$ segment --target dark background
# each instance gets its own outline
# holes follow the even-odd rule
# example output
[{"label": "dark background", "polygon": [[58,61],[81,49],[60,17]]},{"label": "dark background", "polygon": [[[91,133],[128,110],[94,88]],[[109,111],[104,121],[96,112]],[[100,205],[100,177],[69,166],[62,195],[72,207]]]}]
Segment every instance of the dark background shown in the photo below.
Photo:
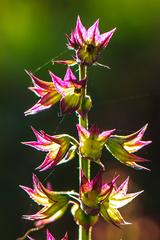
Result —
[{"label": "dark background", "polygon": [[[75,26],[77,15],[80,15],[85,26],[89,27],[98,17],[100,21],[100,28],[101,32],[109,31],[116,26],[117,30],[107,48],[103,53],[99,61],[110,66],[111,70],[98,67],[91,67],[88,72],[89,80],[88,92],[92,97],[94,106],[89,117],[91,123],[97,123],[102,130],[116,128],[118,134],[128,134],[139,129],[148,121],[149,125],[145,138],[153,141],[152,145],[137,153],[153,161],[146,166],[151,168],[151,173],[131,169],[114,160],[109,153],[105,152],[102,159],[107,168],[106,179],[113,176],[115,172],[122,175],[121,181],[130,174],[131,181],[129,191],[146,190],[143,194],[128,206],[121,210],[125,219],[134,223],[123,230],[116,229],[115,227],[100,220],[94,228],[93,239],[108,240],[119,240],[122,236],[122,240],[160,240],[160,199],[159,195],[160,183],[160,107],[159,103],[160,93],[159,69],[160,51],[159,45],[160,39],[160,2],[156,0],[149,1],[143,0],[123,0],[119,1],[113,0],[105,1],[101,0],[75,1],[60,0],[56,1],[16,0],[14,1],[1,1],[0,6],[0,83],[1,95],[0,104],[1,122],[0,126],[1,140],[1,205],[1,211],[0,224],[2,231],[0,239],[12,240],[22,235],[32,225],[21,219],[21,215],[36,212],[37,210],[28,197],[17,185],[22,184],[31,187],[31,176],[35,169],[42,161],[44,154],[24,146],[19,142],[34,139],[30,126],[44,130],[50,134],[67,132],[76,136],[75,122],[76,115],[66,116],[61,124],[62,118],[58,115],[59,111],[58,105],[53,108],[33,116],[24,117],[23,112],[34,104],[37,98],[26,88],[32,84],[24,72],[24,68],[34,70],[59,54],[64,53],[60,58],[69,58],[73,53],[69,51],[63,53],[66,49],[65,33],[70,33]],[[78,166],[77,159],[66,165],[57,167],[55,171],[49,176],[50,171],[37,174],[42,181],[48,176],[48,180],[52,183],[55,190],[64,190],[77,188]],[[64,218],[48,226],[57,240],[61,238],[67,230],[69,234],[69,239],[77,239],[77,229],[68,211]],[[48,68],[63,78],[66,68],[62,66],[53,66],[49,64],[38,71],[36,75],[45,80],[50,80],[47,72]],[[36,239],[45,239],[44,230],[32,236]],[[97,166],[93,165],[93,171],[96,172]]]}]

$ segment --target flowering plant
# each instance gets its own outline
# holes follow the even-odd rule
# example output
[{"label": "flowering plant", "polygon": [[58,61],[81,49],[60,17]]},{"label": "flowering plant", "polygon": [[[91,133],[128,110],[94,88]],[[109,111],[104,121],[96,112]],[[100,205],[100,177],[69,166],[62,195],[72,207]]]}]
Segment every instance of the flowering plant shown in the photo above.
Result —
[{"label": "flowering plant", "polygon": [[[25,186],[20,186],[30,197],[34,201],[43,207],[37,213],[30,215],[24,215],[23,218],[29,220],[34,221],[36,228],[32,228],[20,239],[31,238],[30,233],[35,230],[38,230],[46,225],[59,219],[65,214],[67,208],[71,206],[71,212],[75,221],[79,227],[79,240],[90,240],[93,226],[101,216],[105,221],[118,226],[129,224],[122,216],[118,209],[129,203],[143,191],[132,193],[128,193],[128,184],[129,178],[122,182],[120,186],[117,186],[117,176],[110,180],[109,183],[103,183],[102,178],[105,171],[105,164],[103,164],[101,158],[103,149],[106,148],[117,160],[126,165],[135,169],[142,170],[150,170],[138,164],[140,162],[146,162],[148,160],[133,154],[143,147],[151,143],[151,141],[143,141],[142,138],[147,127],[147,124],[136,132],[126,136],[122,136],[116,135],[116,129],[100,131],[96,124],[92,125],[88,130],[88,114],[92,106],[92,102],[91,97],[87,95],[87,85],[88,79],[87,72],[87,68],[97,64],[98,57],[102,51],[108,44],[116,29],[100,34],[99,29],[99,23],[98,19],[88,30],[82,24],[80,17],[78,17],[75,29],[67,37],[68,42],[67,47],[75,52],[73,59],[69,60],[58,60],[57,63],[66,64],[68,67],[63,80],[50,71],[49,71],[52,81],[48,82],[40,79],[30,71],[26,71],[33,83],[33,87],[28,88],[32,91],[40,98],[30,109],[25,112],[25,115],[31,115],[50,108],[60,101],[60,110],[66,114],[71,114],[75,112],[78,117],[77,132],[78,130],[78,139],[66,134],[50,135],[41,130],[40,132],[31,127],[36,138],[36,141],[28,141],[23,143],[47,154],[44,160],[37,169],[41,171],[53,168],[57,165],[63,164],[73,159],[77,153],[79,157],[79,192],[71,191],[54,191],[44,186],[34,174],[33,177],[33,189]],[[90,165],[93,161],[99,164],[99,173],[90,181]],[[78,64],[79,74],[79,80],[73,73],[70,66]],[[55,240],[52,235],[47,229],[47,240]],[[61,239],[68,240],[67,234]]]}]

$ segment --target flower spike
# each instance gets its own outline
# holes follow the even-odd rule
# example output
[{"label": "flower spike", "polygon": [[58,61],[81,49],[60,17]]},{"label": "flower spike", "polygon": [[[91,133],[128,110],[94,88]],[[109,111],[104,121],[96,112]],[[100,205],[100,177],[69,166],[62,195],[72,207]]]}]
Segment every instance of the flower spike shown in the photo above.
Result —
[{"label": "flower spike", "polygon": [[[30,115],[35,114],[43,110],[50,108],[60,101],[60,106],[63,113],[67,113],[70,114],[74,112],[74,111],[78,111],[82,103],[83,94],[82,93],[86,83],[86,79],[80,80],[82,81],[77,81],[69,66],[68,68],[65,75],[64,80],[63,80],[54,74],[53,74],[50,70],[49,73],[52,79],[52,82],[46,82],[37,78],[37,77],[33,75],[33,73],[26,71],[27,73],[30,77],[32,81],[34,86],[29,88],[32,91],[37,95],[40,99],[35,105],[25,112],[25,115]],[[78,112],[83,115],[83,112]]]},{"label": "flower spike", "polygon": [[116,29],[117,28],[115,28],[108,32],[101,34],[100,35],[99,28],[99,19],[87,30],[83,25],[79,16],[78,16],[76,25],[75,29],[71,34],[69,37],[67,34],[68,44],[68,48],[76,51],[76,58],[77,62],[83,64],[87,65],[91,65],[96,62],[98,57],[100,53],[108,44],[112,36]]},{"label": "flower spike", "polygon": [[143,147],[151,143],[151,141],[142,141],[142,138],[148,125],[146,123],[146,125],[136,132],[132,134],[126,136],[112,135],[110,137],[106,143],[106,146],[107,148],[115,158],[121,162],[126,165],[134,168],[139,170],[143,169],[145,170],[149,170],[149,169],[136,163],[137,162],[148,162],[149,160],[143,158],[135,155],[132,153],[134,153]]},{"label": "flower spike", "polygon": [[96,125],[92,125],[90,129],[88,130],[87,130],[81,126],[82,125],[77,124],[77,128],[80,141],[80,152],[83,157],[92,161],[94,161],[99,164],[102,165],[103,165],[100,160],[103,148],[110,136],[115,130],[116,129],[105,131],[104,131],[100,133],[99,130]]},{"label": "flower spike", "polygon": [[[77,144],[76,139],[66,134],[57,135],[51,136],[42,131],[39,132],[32,127],[33,132],[35,135],[37,139],[37,141],[35,141],[23,142],[23,144],[30,146],[36,149],[44,152],[48,152],[45,159],[41,165],[37,168],[41,171],[43,171],[53,167],[57,165],[68,161],[73,159],[77,148]],[[70,147],[70,142],[74,146]]]},{"label": "flower spike", "polygon": [[34,174],[33,177],[33,189],[24,186],[20,186],[36,203],[43,206],[43,207],[40,211],[35,214],[31,215],[24,215],[23,218],[28,220],[35,221],[37,222],[35,223],[37,227],[45,225],[51,222],[53,222],[60,218],[65,212],[66,211],[69,204],[69,196],[60,192],[51,191],[44,187],[42,184]]}]

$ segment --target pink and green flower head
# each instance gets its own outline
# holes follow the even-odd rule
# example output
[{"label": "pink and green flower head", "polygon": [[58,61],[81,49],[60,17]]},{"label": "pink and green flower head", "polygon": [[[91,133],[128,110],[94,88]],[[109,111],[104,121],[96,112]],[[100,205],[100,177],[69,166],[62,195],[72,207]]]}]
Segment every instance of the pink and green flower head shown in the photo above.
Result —
[{"label": "pink and green flower head", "polygon": [[148,125],[146,123],[146,125],[136,132],[132,134],[126,136],[112,135],[110,137],[106,143],[106,146],[107,148],[116,159],[126,165],[134,168],[139,170],[143,169],[145,170],[149,170],[149,169],[145,167],[138,164],[136,163],[143,162],[147,162],[150,160],[147,160],[134,154],[132,154],[136,152],[145,146],[151,143],[151,141],[142,141],[142,138],[145,132]]},{"label": "pink and green flower head", "polygon": [[39,131],[35,130],[32,126],[32,129],[37,139],[37,141],[35,141],[23,142],[23,144],[30,146],[36,149],[44,152],[48,152],[42,164],[37,168],[41,171],[46,170],[50,168],[52,168],[57,165],[71,160],[74,158],[76,149],[77,149],[77,140],[72,137],[66,134],[55,135],[53,136],[47,134],[43,131]]},{"label": "pink and green flower head", "polygon": [[37,227],[42,226],[55,221],[61,217],[65,212],[66,211],[69,204],[69,195],[59,192],[51,191],[44,187],[42,184],[34,174],[33,176],[33,189],[24,186],[20,186],[38,205],[42,205],[43,207],[42,209],[35,214],[31,215],[24,215],[23,218],[28,220],[35,221],[35,224]]},{"label": "pink and green flower head", "polygon": [[80,191],[80,195],[82,203],[82,208],[87,214],[92,215],[98,214],[101,215],[104,220],[112,223],[115,225],[127,224],[127,223],[123,218],[118,210],[120,208],[126,205],[130,202],[141,193],[144,191],[140,191],[135,193],[131,193],[127,194],[128,188],[128,184],[129,178],[128,178],[118,187],[117,188],[116,181],[118,177],[118,176],[113,179],[110,183],[102,183],[102,177],[103,171],[100,171],[91,181],[86,178],[82,172],[82,178]]},{"label": "pink and green flower head", "polygon": [[101,165],[103,164],[100,161],[102,150],[107,141],[110,136],[115,130],[116,129],[100,132],[96,125],[92,125],[90,129],[88,130],[87,130],[80,125],[78,123],[77,127],[80,143],[79,149],[82,156],[83,157],[92,161],[94,161]]},{"label": "pink and green flower head", "polygon": [[112,36],[116,29],[115,28],[108,32],[106,32],[102,34],[100,34],[99,29],[99,20],[98,20],[87,30],[83,25],[79,16],[78,15],[76,26],[74,31],[72,32],[70,36],[67,36],[68,42],[68,48],[76,51],[76,60],[82,64],[89,65],[91,65],[96,62],[98,57],[100,53],[108,44]]},{"label": "pink and green flower head", "polygon": [[69,114],[79,110],[82,100],[82,93],[86,83],[86,79],[79,81],[77,81],[75,76],[72,72],[69,66],[68,68],[65,75],[64,80],[63,80],[54,74],[50,71],[49,70],[50,77],[51,75],[52,82],[48,82],[40,80],[40,79],[33,75],[33,73],[26,71],[27,73],[30,77],[32,81],[34,86],[29,88],[32,91],[37,95],[40,99],[34,106],[25,112],[25,115],[30,115],[35,114],[41,111],[49,108],[53,106],[58,102],[60,101],[60,107],[62,112],[64,113],[68,113]]},{"label": "pink and green flower head", "polygon": [[[46,240],[55,240],[55,239],[52,235],[48,229],[46,231]],[[66,232],[65,236],[60,240],[68,240],[68,234]],[[34,240],[34,239],[28,236],[28,239],[33,240]]]}]

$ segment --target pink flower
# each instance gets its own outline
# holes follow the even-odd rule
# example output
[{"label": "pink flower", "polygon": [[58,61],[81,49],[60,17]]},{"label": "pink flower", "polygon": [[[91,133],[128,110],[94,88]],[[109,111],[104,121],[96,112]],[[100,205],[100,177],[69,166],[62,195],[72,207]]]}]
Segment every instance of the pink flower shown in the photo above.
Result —
[{"label": "pink flower", "polygon": [[82,125],[77,124],[77,128],[80,142],[79,149],[82,156],[83,157],[92,161],[94,161],[99,164],[102,165],[101,161],[100,160],[102,152],[102,150],[110,136],[115,130],[116,129],[100,132],[96,125],[92,125],[92,127],[88,130],[87,130],[81,126]]},{"label": "pink flower", "polygon": [[120,208],[128,204],[129,203],[143,191],[141,191],[134,193],[127,193],[128,189],[128,184],[129,178],[127,178],[118,188],[116,185],[116,181],[118,177],[116,177],[109,183],[102,183],[102,171],[100,171],[91,181],[86,178],[82,171],[82,180],[80,190],[80,197],[82,202],[81,207],[86,214],[93,215],[101,215],[104,220],[112,223],[115,225],[124,224],[128,224],[123,218],[118,210]]},{"label": "pink flower", "polygon": [[34,106],[25,112],[25,115],[30,115],[35,114],[41,111],[49,108],[53,106],[58,102],[60,101],[60,105],[62,113],[73,113],[74,111],[78,111],[81,106],[83,97],[83,91],[85,87],[86,81],[86,79],[79,81],[76,80],[76,79],[69,66],[68,68],[65,75],[64,80],[58,77],[50,71],[49,72],[52,79],[52,82],[46,82],[39,79],[30,72],[26,71],[27,73],[31,78],[34,86],[29,88],[32,91],[37,95],[40,99]]},{"label": "pink flower", "polygon": [[130,135],[124,136],[115,135],[111,135],[107,142],[106,141],[106,146],[107,148],[116,159],[126,165],[134,168],[139,170],[143,169],[145,170],[149,170],[149,169],[145,167],[138,164],[136,163],[139,162],[145,162],[150,161],[138,156],[132,153],[136,152],[145,146],[151,143],[151,141],[142,141],[142,138],[145,132],[148,125],[146,123],[146,125],[136,132]]},{"label": "pink flower", "polygon": [[112,29],[111,31],[100,34],[99,29],[99,20],[97,20],[87,31],[86,29],[83,25],[79,16],[78,16],[76,25],[75,30],[71,33],[70,38],[67,34],[68,44],[68,48],[76,51],[76,60],[82,64],[88,65],[92,65],[95,61],[96,62],[99,55],[102,50],[103,49],[107,46],[112,36],[116,29],[117,28]]},{"label": "pink flower", "polygon": [[35,214],[31,215],[24,215],[23,218],[29,220],[36,221],[36,226],[42,226],[51,222],[53,222],[60,218],[65,212],[66,211],[69,204],[69,196],[66,191],[66,193],[65,194],[60,192],[51,191],[44,187],[42,184],[34,174],[33,177],[33,189],[24,186],[20,186],[36,203],[43,206],[43,208]]},{"label": "pink flower", "polygon": [[[32,129],[37,139],[37,141],[35,141],[23,142],[23,144],[30,146],[36,149],[44,152],[48,152],[42,164],[37,168],[41,171],[46,170],[55,166],[62,163],[69,161],[74,158],[76,149],[77,149],[77,140],[72,137],[66,134],[57,135],[51,136],[42,131],[39,132],[32,127]],[[72,144],[71,148],[70,144]]]}]

